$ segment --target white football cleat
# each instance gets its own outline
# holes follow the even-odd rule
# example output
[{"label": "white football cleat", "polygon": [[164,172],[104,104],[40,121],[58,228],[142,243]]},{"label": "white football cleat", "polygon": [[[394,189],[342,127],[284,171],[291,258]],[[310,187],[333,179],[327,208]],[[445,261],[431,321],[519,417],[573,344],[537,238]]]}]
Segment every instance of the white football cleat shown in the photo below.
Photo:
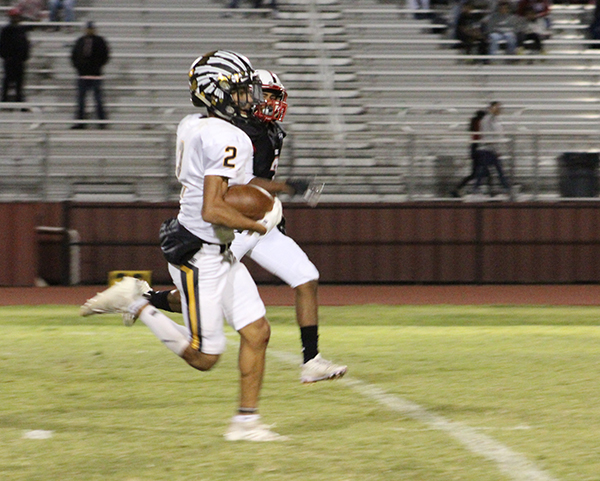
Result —
[{"label": "white football cleat", "polygon": [[[135,315],[128,311],[122,314],[122,319],[123,323],[126,327],[130,327],[136,322],[137,318]],[[144,296],[144,295],[152,290],[151,286],[145,281],[140,279],[136,279],[138,280],[137,286],[140,296]]]},{"label": "white football cleat", "polygon": [[227,441],[252,441],[257,442],[280,441],[285,441],[289,439],[287,436],[283,436],[270,430],[270,426],[263,424],[259,420],[242,422],[233,420],[224,436]]},{"label": "white football cleat", "polygon": [[145,288],[144,281],[131,277],[124,277],[123,279],[107,289],[99,293],[90,299],[87,300],[85,304],[80,307],[80,316],[89,316],[94,314],[111,313],[127,313],[130,305],[137,300],[141,298]]},{"label": "white football cleat", "polygon": [[334,364],[330,361],[323,359],[319,353],[316,357],[301,365],[301,383],[311,383],[323,380],[335,379],[343,377],[347,371],[347,366]]}]

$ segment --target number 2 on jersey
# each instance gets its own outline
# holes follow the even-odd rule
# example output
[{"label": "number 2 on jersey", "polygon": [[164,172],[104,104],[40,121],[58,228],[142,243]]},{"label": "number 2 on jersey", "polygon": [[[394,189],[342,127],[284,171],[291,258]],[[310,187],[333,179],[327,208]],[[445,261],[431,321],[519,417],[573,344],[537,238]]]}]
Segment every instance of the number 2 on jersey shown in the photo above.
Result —
[{"label": "number 2 on jersey", "polygon": [[225,151],[229,154],[224,157],[223,161],[223,165],[226,167],[231,168],[235,168],[235,163],[231,162],[236,158],[237,154],[237,148],[232,146],[230,146],[225,149]]}]

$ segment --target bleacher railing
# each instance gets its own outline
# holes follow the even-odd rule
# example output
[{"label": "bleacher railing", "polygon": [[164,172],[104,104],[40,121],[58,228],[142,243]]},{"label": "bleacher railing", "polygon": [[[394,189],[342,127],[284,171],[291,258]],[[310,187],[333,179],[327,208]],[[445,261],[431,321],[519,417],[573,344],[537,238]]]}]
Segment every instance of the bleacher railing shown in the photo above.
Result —
[{"label": "bleacher railing", "polygon": [[[178,197],[177,183],[173,171],[174,131],[158,124],[150,131],[123,129],[118,122],[106,130],[64,130],[64,122],[48,121],[38,118],[15,118],[9,121],[0,118],[0,201],[61,201],[84,197],[88,200],[175,201]],[[352,132],[353,141],[363,141],[361,156],[340,158],[334,145],[328,160],[315,159],[306,165],[295,160],[294,151],[298,147],[291,131],[289,140],[284,147],[288,152],[280,167],[280,177],[297,176],[316,178],[326,183],[321,202],[394,202],[428,200],[452,200],[452,188],[472,169],[469,154],[471,135],[463,125],[451,124],[426,127],[405,121],[379,129],[382,134],[375,138],[370,132]],[[527,129],[521,126],[519,130],[506,129],[499,144],[505,171],[515,189],[508,200],[555,200],[562,197],[561,184],[570,173],[564,171],[562,160],[565,154],[597,154],[600,150],[600,129],[544,130]],[[596,167],[574,175],[584,175],[592,184],[598,173]],[[153,160],[146,160],[145,154],[136,155],[135,150],[143,146],[151,148]],[[313,133],[325,140],[330,133]],[[60,148],[65,142],[72,150]],[[583,197],[598,197],[594,194]]]}]

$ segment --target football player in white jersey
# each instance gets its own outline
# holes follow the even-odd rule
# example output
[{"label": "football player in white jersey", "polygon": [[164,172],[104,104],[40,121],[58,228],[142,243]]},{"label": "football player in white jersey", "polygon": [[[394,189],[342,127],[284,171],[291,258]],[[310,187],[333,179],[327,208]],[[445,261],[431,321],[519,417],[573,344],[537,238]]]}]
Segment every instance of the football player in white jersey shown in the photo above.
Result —
[{"label": "football player in white jersey", "polygon": [[[237,233],[230,249],[239,260],[246,255],[261,266],[287,283],[295,292],[296,319],[299,326],[303,357],[300,378],[303,383],[307,383],[340,378],[347,372],[347,366],[334,364],[320,355],[318,347],[318,302],[317,297],[319,273],[317,269],[297,243],[286,235],[283,220],[277,229],[270,231],[268,235],[260,236],[248,231]],[[285,133],[278,122],[284,119],[287,108],[287,91],[277,75],[270,71],[257,69],[261,83],[264,99],[252,116],[238,116],[231,121],[249,136],[254,147],[253,161],[246,164],[246,181],[262,187],[274,195],[281,192],[291,195],[303,195],[309,187],[309,182],[302,179],[274,180]],[[146,294],[153,306],[172,312],[181,312],[181,304],[178,290],[164,291],[150,291]],[[124,315],[125,325],[132,323],[131,316]]]},{"label": "football player in white jersey", "polygon": [[245,266],[229,251],[235,230],[248,230],[264,236],[281,221],[281,202],[276,200],[273,209],[257,222],[241,214],[223,200],[229,184],[243,183],[246,163],[252,161],[252,142],[246,134],[232,124],[232,118],[248,116],[262,100],[261,84],[248,59],[232,51],[218,50],[198,58],[192,65],[189,74],[190,89],[193,105],[207,108],[208,116],[194,114],[186,116],[178,126],[176,172],[182,187],[179,213],[176,219],[168,219],[161,228],[161,247],[169,265],[169,272],[181,295],[182,310],[186,325],[180,326],[151,305],[144,296],[148,285],[137,279],[127,277],[86,302],[81,309],[81,315],[111,312],[129,313],[138,318],[172,351],[197,370],[206,371],[214,366],[225,349],[226,341],[223,329],[223,317],[240,334],[239,367],[241,376],[239,409],[224,436],[229,440],[271,441],[285,439],[260,422],[258,403],[264,373],[266,350],[270,335],[270,327],[265,315],[266,311],[255,284]]}]

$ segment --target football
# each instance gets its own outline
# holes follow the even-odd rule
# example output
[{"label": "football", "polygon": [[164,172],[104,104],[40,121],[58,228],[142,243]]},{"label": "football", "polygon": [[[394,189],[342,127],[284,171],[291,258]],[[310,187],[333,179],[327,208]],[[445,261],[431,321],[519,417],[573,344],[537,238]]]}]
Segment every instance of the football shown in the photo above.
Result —
[{"label": "football", "polygon": [[251,184],[246,184],[242,185],[234,185],[229,187],[225,195],[224,200],[231,206],[244,215],[254,220],[259,220],[263,218],[265,214],[273,208],[274,199],[270,193],[261,187]]}]

